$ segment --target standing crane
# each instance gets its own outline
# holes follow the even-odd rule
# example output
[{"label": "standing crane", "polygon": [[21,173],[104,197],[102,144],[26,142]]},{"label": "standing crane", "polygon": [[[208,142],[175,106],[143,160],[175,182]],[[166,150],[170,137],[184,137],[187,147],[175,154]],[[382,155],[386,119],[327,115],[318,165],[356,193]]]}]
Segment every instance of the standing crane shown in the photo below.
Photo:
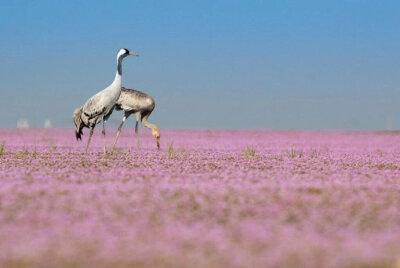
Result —
[{"label": "standing crane", "polygon": [[83,135],[82,129],[85,127],[90,128],[90,132],[86,148],[86,154],[88,149],[96,124],[103,122],[103,128],[102,132],[103,136],[103,151],[106,155],[105,134],[105,127],[107,119],[109,118],[121,93],[122,65],[122,61],[127,55],[135,56],[139,55],[124,48],[123,48],[119,50],[117,57],[117,69],[114,81],[106,88],[93,96],[81,107],[76,109],[73,116],[73,120],[75,125],[75,131],[76,139],[81,141],[81,135]]},{"label": "standing crane", "polygon": [[135,135],[138,139],[138,122],[141,121],[144,126],[152,130],[152,134],[156,141],[157,147],[159,150],[160,146],[160,131],[158,127],[154,124],[148,122],[147,120],[150,115],[155,107],[155,102],[153,98],[147,94],[137,90],[131,89],[127,89],[122,86],[121,94],[116,104],[116,110],[124,110],[124,115],[122,121],[118,129],[113,145],[112,150],[114,150],[116,144],[121,131],[123,125],[126,120],[131,114],[135,113],[136,115]]}]

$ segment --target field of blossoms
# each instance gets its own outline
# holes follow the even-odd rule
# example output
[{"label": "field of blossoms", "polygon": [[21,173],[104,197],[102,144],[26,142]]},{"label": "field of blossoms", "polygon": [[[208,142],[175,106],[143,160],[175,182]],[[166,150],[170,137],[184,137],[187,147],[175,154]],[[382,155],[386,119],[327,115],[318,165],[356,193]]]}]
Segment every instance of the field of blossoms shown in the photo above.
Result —
[{"label": "field of blossoms", "polygon": [[[100,129],[95,130],[89,154],[83,154],[88,132],[86,131],[82,142],[75,141],[73,130],[0,130],[0,267],[285,267],[400,267],[400,133],[363,133],[272,131],[163,131],[161,139],[161,150],[158,151],[149,131],[141,129],[140,148],[136,147],[132,129],[123,129],[115,153],[103,156]],[[115,132],[108,131],[107,143],[110,147]]]}]

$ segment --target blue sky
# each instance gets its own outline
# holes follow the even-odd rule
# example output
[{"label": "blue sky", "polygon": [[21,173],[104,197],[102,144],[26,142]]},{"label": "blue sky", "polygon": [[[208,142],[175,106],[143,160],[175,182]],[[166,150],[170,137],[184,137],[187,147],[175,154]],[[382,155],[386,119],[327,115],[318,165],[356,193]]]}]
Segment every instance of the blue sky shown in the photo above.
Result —
[{"label": "blue sky", "polygon": [[[15,127],[18,118],[27,118],[32,126],[42,127],[45,119],[51,119],[55,127],[72,127],[72,112],[92,95],[112,82],[116,70],[115,57],[119,47],[125,47],[140,54],[140,58],[126,58],[123,67],[123,86],[143,90],[156,98],[156,108],[150,119],[164,128],[292,129],[383,130],[389,128],[400,129],[400,2],[380,0],[326,1],[77,1],[40,1],[1,1],[0,6],[0,110],[1,116],[0,127]],[[113,112],[109,127],[117,126],[123,116],[120,112]]]}]

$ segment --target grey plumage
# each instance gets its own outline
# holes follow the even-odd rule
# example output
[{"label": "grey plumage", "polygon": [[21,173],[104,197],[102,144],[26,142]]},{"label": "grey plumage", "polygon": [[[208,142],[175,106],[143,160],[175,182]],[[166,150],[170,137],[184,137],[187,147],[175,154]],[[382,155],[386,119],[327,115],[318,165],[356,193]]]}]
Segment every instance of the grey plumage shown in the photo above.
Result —
[{"label": "grey plumage", "polygon": [[83,123],[81,118],[82,110],[83,107],[79,107],[74,111],[73,118],[74,123],[75,127],[75,131],[76,139],[80,141],[83,134],[82,130],[86,125]]},{"label": "grey plumage", "polygon": [[[74,113],[74,121],[76,128],[76,138],[81,140],[82,131],[83,127],[91,128],[103,120],[107,120],[111,114],[115,106],[115,99],[113,102],[113,95],[109,92],[103,90],[98,93],[89,99],[83,106],[76,109]],[[102,98],[109,98],[109,101],[102,101]],[[118,93],[114,95],[119,97]]]},{"label": "grey plumage", "polygon": [[130,114],[138,112],[145,113],[151,113],[155,107],[155,102],[153,98],[147,94],[137,90],[133,89],[128,89],[122,86],[120,96],[116,103],[116,110],[123,110]]},{"label": "grey plumage", "polygon": [[122,87],[120,96],[116,103],[116,110],[124,110],[124,116],[122,121],[118,129],[116,137],[114,141],[113,148],[114,149],[116,143],[123,125],[127,118],[132,114],[136,114],[136,119],[135,132],[138,136],[138,122],[141,121],[144,126],[152,130],[152,134],[156,141],[157,148],[160,148],[160,131],[158,127],[154,124],[148,122],[147,120],[150,115],[153,111],[155,107],[155,102],[153,98],[149,95],[140,91],[132,89],[127,89]]},{"label": "grey plumage", "polygon": [[106,153],[105,142],[105,125],[107,120],[111,114],[121,93],[122,65],[122,59],[129,55],[138,56],[136,53],[130,52],[126,49],[120,49],[117,55],[117,70],[114,81],[106,88],[93,96],[81,107],[76,109],[73,116],[73,120],[75,125],[75,131],[76,139],[81,141],[82,131],[84,127],[90,128],[90,132],[86,149],[87,152],[95,126],[102,121],[103,123],[103,128],[102,132],[103,136],[103,152]]}]

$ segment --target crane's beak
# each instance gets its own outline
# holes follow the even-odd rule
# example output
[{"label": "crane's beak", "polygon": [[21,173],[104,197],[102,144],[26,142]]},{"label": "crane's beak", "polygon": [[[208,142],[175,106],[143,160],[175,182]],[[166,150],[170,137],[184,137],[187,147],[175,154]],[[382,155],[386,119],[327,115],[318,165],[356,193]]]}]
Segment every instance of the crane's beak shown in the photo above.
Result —
[{"label": "crane's beak", "polygon": [[138,57],[139,55],[137,53],[133,52],[129,52],[129,55]]}]

